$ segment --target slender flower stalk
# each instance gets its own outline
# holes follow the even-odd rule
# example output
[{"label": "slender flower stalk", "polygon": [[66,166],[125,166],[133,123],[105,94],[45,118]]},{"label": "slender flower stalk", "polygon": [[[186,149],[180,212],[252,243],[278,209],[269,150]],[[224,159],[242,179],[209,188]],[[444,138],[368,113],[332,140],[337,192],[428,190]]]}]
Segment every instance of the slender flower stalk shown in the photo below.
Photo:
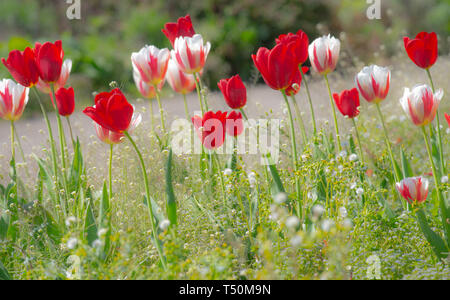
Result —
[{"label": "slender flower stalk", "polygon": [[13,166],[13,173],[14,178],[13,179],[16,185],[16,199],[18,196],[18,189],[16,164],[15,155],[15,144],[14,133],[15,135],[14,128],[14,122],[12,119],[10,122],[11,137],[10,135],[11,143],[11,154]]},{"label": "slender flower stalk", "polygon": [[189,121],[190,119],[189,111],[186,97],[186,94],[183,94],[183,98],[185,111],[185,115],[187,120]]},{"label": "slender flower stalk", "polygon": [[337,119],[336,114],[335,105],[334,107],[333,99],[329,83],[327,74],[324,75],[329,94],[330,102],[330,104],[332,108],[333,115],[337,141],[338,147],[339,152],[342,151],[342,145],[341,147],[340,137]]},{"label": "slender flower stalk", "polygon": [[206,97],[204,95],[203,86],[200,74],[198,73],[193,74],[195,75],[197,79],[196,82],[198,82],[198,84],[200,92],[201,99],[203,100],[204,106],[206,111],[210,110],[209,109]]},{"label": "slender flower stalk", "polygon": [[[288,112],[290,123],[291,135],[292,157],[292,165],[294,173],[298,171],[297,164],[297,151],[295,135],[295,130],[292,113],[287,96],[285,90],[281,90],[283,95]],[[296,173],[293,177],[297,178],[295,180],[297,199],[299,207],[299,209],[298,213],[301,218],[301,214],[302,208],[301,209],[300,189],[300,183]]]},{"label": "slender flower stalk", "polygon": [[362,146],[358,129],[355,118],[351,118],[353,122],[353,124],[355,131],[356,139],[357,137],[358,146],[360,154],[361,163],[364,164],[364,158]]},{"label": "slender flower stalk", "polygon": [[151,129],[154,134],[155,132],[155,126],[154,122],[155,123],[154,117],[153,102],[151,98],[149,101],[150,116],[151,122]]},{"label": "slender flower stalk", "polygon": [[314,110],[310,93],[308,85],[306,79],[305,74],[304,74],[301,66],[299,66],[300,74],[301,72],[302,81],[304,84],[306,91],[310,108],[312,121],[314,135],[318,134],[317,133],[317,128],[316,123]]},{"label": "slender flower stalk", "polygon": [[51,125],[45,109],[40,98],[40,96],[36,86],[31,89],[35,92],[36,98],[38,102],[43,115],[46,122],[47,127],[51,146],[54,175],[56,180],[54,181],[58,182],[57,177],[58,179],[58,171],[56,148]]},{"label": "slender flower stalk", "polygon": [[304,144],[305,148],[306,147],[308,140],[304,124],[299,107],[294,94],[292,94],[291,97],[292,103],[293,101],[295,111],[296,113],[298,125],[301,131],[302,136]]},{"label": "slender flower stalk", "polygon": [[154,214],[150,199],[151,199],[148,180],[147,173],[144,161],[142,155],[134,141],[127,131],[123,131],[124,134],[128,139],[132,145],[135,151],[138,156],[140,162],[142,174],[143,175],[145,191],[146,195],[148,212],[152,229],[153,238],[156,245],[155,245],[159,255],[161,263],[165,271],[167,268],[166,261],[162,250],[162,246],[160,242],[158,237],[156,225],[154,221]]},{"label": "slender flower stalk", "polygon": [[443,225],[446,238],[448,245],[450,242],[450,232],[447,231],[448,225],[447,206],[442,196],[439,185],[440,183],[438,179],[438,176],[435,164],[432,157],[432,153],[430,145],[427,134],[425,128],[425,126],[421,126],[421,128],[424,139],[426,146],[429,159],[432,168],[433,178],[434,178],[437,197],[439,204],[441,212],[442,223]]},{"label": "slender flower stalk", "polygon": [[383,130],[385,138],[385,142],[388,149],[389,154],[392,166],[393,172],[396,182],[399,182],[400,180],[399,174],[397,174],[394,158],[391,147],[391,143],[390,143],[383,115],[382,114],[379,103],[376,103],[376,106],[379,116],[381,122],[383,127]]},{"label": "slender flower stalk", "polygon": [[74,150],[75,148],[75,142],[74,138],[71,124],[70,120],[70,116],[66,116],[66,120],[69,128],[70,135],[72,142],[72,146]]},{"label": "slender flower stalk", "polygon": [[[437,126],[438,142],[439,147],[440,163],[440,167],[443,175],[444,173],[445,175],[445,163],[443,153],[442,141],[441,134],[440,122],[439,111],[439,107],[436,112],[436,122]],[[429,68],[426,69],[426,70],[431,86],[433,93],[435,93],[435,89],[432,77]],[[430,123],[430,129],[432,129],[432,123]]]},{"label": "slender flower stalk", "polygon": [[198,96],[200,107],[202,114],[203,116],[205,112],[205,111],[202,98],[201,91],[201,87],[198,80],[197,79],[197,74],[194,74],[194,75],[196,79],[195,81],[196,89]]},{"label": "slender flower stalk", "polygon": [[158,90],[156,86],[155,85],[156,97],[160,114],[161,121],[161,125],[162,131],[164,135],[166,134],[166,130],[164,116],[164,110],[163,110],[160,98],[160,95]]},{"label": "slender flower stalk", "polygon": [[112,169],[113,153],[113,149],[114,145],[112,142],[110,145],[109,168],[108,171],[109,178],[108,176],[109,182],[109,198],[111,204],[112,195]]}]

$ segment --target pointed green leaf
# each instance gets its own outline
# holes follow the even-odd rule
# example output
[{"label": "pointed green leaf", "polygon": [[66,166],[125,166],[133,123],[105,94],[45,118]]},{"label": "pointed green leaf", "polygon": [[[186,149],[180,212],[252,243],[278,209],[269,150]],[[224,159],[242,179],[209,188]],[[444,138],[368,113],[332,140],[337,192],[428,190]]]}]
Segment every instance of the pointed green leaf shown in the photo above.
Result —
[{"label": "pointed green leaf", "polygon": [[167,215],[169,220],[171,224],[176,225],[177,223],[177,219],[176,202],[175,195],[173,189],[171,168],[172,166],[172,150],[170,147],[169,152],[169,154],[167,159],[166,172],[166,185],[167,205],[166,209],[167,211]]},{"label": "pointed green leaf", "polygon": [[92,205],[93,199],[91,198],[90,197],[85,215],[84,229],[85,235],[89,245],[92,246],[93,242],[98,238],[97,232],[98,234],[98,229],[96,224],[95,222],[95,218],[92,209]]},{"label": "pointed green leaf", "polygon": [[2,262],[0,260],[0,280],[12,280],[12,278],[5,267],[4,266]]},{"label": "pointed green leaf", "polygon": [[403,148],[401,148],[401,156],[402,172],[403,178],[413,177],[413,172],[409,161],[404,152]]},{"label": "pointed green leaf", "polygon": [[447,257],[449,252],[449,251],[441,237],[437,234],[430,228],[425,215],[424,211],[420,208],[416,213],[417,218],[419,223],[419,225],[425,237],[430,244],[434,252],[439,259],[443,259]]}]

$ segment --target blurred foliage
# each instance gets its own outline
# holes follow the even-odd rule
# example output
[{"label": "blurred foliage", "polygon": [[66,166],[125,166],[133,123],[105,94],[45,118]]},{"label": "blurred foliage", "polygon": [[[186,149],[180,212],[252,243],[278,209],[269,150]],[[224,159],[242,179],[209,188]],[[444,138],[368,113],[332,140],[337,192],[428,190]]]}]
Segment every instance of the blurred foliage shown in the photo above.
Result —
[{"label": "blurred foliage", "polygon": [[[159,47],[171,47],[161,30],[165,24],[187,14],[191,15],[195,29],[211,42],[212,50],[208,59],[205,79],[211,88],[215,88],[218,79],[238,73],[246,80],[256,80],[251,56],[261,46],[272,47],[275,39],[279,34],[303,29],[309,36],[311,41],[318,36],[329,32],[341,37],[345,33],[345,50],[365,60],[371,60],[374,55],[389,58],[401,42],[404,35],[412,36],[422,30],[438,32],[440,39],[440,49],[442,53],[448,54],[450,23],[450,0],[409,1],[405,0],[381,1],[381,20],[369,20],[366,16],[366,11],[369,6],[366,1],[335,0],[331,1],[319,0],[216,0],[194,1],[164,0],[132,0],[128,1],[100,0],[81,0],[81,20],[69,20],[66,16],[66,11],[70,4],[63,0],[1,0],[0,5],[0,57],[6,57],[11,49],[22,49],[38,41],[62,39],[67,57],[74,61],[71,84],[85,87],[79,96],[90,98],[90,91],[107,88],[109,82],[115,80],[123,87],[137,93],[133,86],[130,58],[131,53],[138,50],[146,44],[153,44]],[[9,76],[6,69],[2,66],[0,73],[2,77]]]}]

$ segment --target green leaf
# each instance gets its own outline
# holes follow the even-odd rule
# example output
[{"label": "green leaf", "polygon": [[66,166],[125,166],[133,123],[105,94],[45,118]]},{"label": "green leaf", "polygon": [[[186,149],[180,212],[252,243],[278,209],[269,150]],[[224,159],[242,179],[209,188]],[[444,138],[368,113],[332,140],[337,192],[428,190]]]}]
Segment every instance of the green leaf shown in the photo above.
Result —
[{"label": "green leaf", "polygon": [[430,228],[425,215],[424,211],[420,208],[416,213],[417,218],[419,223],[419,225],[425,237],[432,247],[433,250],[436,255],[439,259],[445,259],[448,255],[449,251],[444,242],[443,239]]},{"label": "green leaf", "polygon": [[279,193],[285,193],[285,189],[282,182],[276,167],[274,164],[269,164],[269,167],[270,173],[273,179],[273,190],[275,195]]},{"label": "green leaf", "polygon": [[35,227],[39,227],[44,226],[46,230],[47,234],[50,238],[55,244],[59,244],[61,241],[62,235],[61,231],[51,213],[44,208],[43,207],[39,207],[40,213],[33,218],[33,223]]},{"label": "green leaf", "polygon": [[353,137],[354,136],[350,135],[349,140],[350,153],[357,153],[356,150],[356,148]]},{"label": "green leaf", "polygon": [[434,126],[430,126],[430,138],[432,151],[432,158],[435,164],[438,175],[438,178],[441,178],[443,175],[443,171],[441,167],[441,162],[439,150],[439,145],[438,138],[433,127]]},{"label": "green leaf", "polygon": [[169,152],[169,154],[167,159],[166,172],[166,185],[167,205],[166,209],[167,211],[167,215],[171,225],[176,225],[177,223],[177,219],[176,202],[175,195],[173,190],[172,177],[171,169],[172,165],[172,150],[170,147]]},{"label": "green leaf", "polygon": [[12,280],[12,278],[5,267],[4,266],[2,262],[0,260],[0,280]]},{"label": "green leaf", "polygon": [[81,176],[83,172],[83,160],[80,143],[78,139],[78,137],[75,146],[74,151],[74,155],[70,169],[69,182],[69,187],[70,193],[79,189],[81,184]]},{"label": "green leaf", "polygon": [[94,241],[98,238],[97,234],[98,230],[97,226],[95,222],[95,218],[93,213],[92,206],[93,199],[91,198],[90,197],[86,211],[85,217],[84,228],[84,232],[89,245],[92,246]]},{"label": "green leaf", "polygon": [[401,159],[402,171],[403,179],[406,178],[411,177],[413,176],[413,172],[410,163],[405,154],[403,148],[401,148]]},{"label": "green leaf", "polygon": [[38,178],[43,182],[53,202],[53,203],[57,203],[56,198],[57,200],[56,189],[56,188],[51,176],[47,169],[43,160],[34,155],[34,157],[38,164],[39,168]]},{"label": "green leaf", "polygon": [[110,205],[110,199],[108,193],[106,181],[105,181],[103,186],[101,203],[100,207],[99,218],[99,224],[100,228],[104,229],[108,230],[107,231],[104,237],[104,245],[102,253],[99,255],[103,258],[101,259],[106,259],[108,253],[110,248],[111,226],[111,221],[110,223],[111,218]]}]

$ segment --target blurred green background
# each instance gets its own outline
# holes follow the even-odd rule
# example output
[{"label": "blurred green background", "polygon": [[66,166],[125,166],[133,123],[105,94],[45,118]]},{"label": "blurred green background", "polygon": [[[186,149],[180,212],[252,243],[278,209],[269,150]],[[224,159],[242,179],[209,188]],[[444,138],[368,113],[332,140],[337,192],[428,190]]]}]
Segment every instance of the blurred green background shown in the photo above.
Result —
[{"label": "blurred green background", "polygon": [[[318,0],[215,0],[193,1],[169,0],[130,0],[126,1],[106,0],[81,0],[81,20],[69,20],[66,16],[66,11],[70,5],[64,0],[0,0],[0,57],[6,57],[11,49],[23,49],[39,41],[62,39],[66,57],[74,60],[70,84],[84,87],[77,94],[90,101],[92,91],[108,89],[109,82],[115,80],[130,93],[138,95],[133,86],[130,58],[131,52],[139,50],[144,44],[153,44],[159,47],[171,47],[161,30],[165,24],[187,14],[191,15],[195,30],[212,43],[212,49],[207,61],[205,80],[213,89],[220,78],[238,73],[247,81],[256,81],[257,76],[250,56],[261,46],[272,47],[275,39],[279,34],[302,29],[309,35],[311,41],[318,36],[329,32],[339,37],[345,34],[345,46],[347,52],[366,61],[381,57],[388,60],[397,50],[403,35],[413,36],[420,31],[433,31],[438,32],[440,52],[448,55],[450,24],[450,0],[410,0],[381,0],[381,20],[369,20],[366,16],[366,11],[370,4],[363,0],[322,1]],[[0,77],[10,77],[3,65],[0,69]]]}]

